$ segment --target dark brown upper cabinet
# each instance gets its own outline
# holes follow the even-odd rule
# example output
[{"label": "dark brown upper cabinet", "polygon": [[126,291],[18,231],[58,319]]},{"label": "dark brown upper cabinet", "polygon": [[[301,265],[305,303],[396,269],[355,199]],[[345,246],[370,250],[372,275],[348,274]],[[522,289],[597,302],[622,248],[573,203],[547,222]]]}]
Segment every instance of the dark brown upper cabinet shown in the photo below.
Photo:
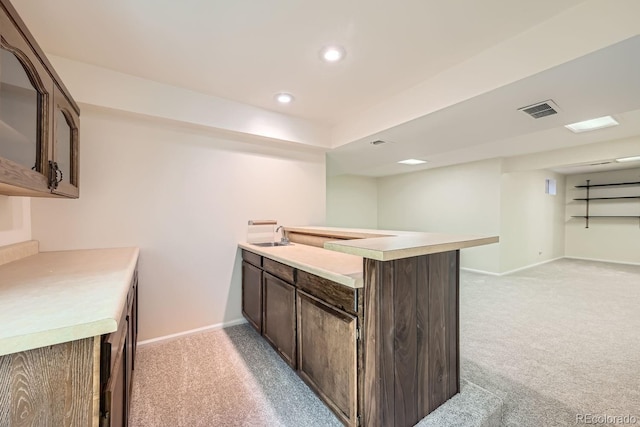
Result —
[{"label": "dark brown upper cabinet", "polygon": [[0,194],[16,196],[63,197],[77,198],[79,194],[79,118],[80,110],[31,34],[8,0],[0,0]]}]

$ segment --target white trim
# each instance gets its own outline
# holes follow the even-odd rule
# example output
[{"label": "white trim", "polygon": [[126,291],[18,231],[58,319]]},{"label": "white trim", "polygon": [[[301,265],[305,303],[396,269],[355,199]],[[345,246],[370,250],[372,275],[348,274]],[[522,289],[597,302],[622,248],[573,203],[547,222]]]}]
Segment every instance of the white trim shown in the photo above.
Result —
[{"label": "white trim", "polygon": [[640,263],[628,262],[610,260],[600,259],[587,258],[581,257],[569,256],[565,256],[565,258],[570,259],[589,261],[597,262],[601,262],[626,265],[640,266]]},{"label": "white trim", "polygon": [[482,270],[473,269],[464,267],[460,267],[460,270],[462,270],[470,272],[482,274],[494,276],[500,276],[500,273],[491,272]]},{"label": "white trim", "polygon": [[517,272],[531,268],[545,264],[551,262],[559,260],[564,258],[564,256],[560,256],[562,257],[559,257],[543,261],[538,263],[532,264],[522,267],[504,272],[501,273],[500,276],[508,275]]},{"label": "white trim", "polygon": [[565,258],[566,257],[558,257],[551,259],[547,260],[515,269],[500,273],[491,272],[487,271],[474,269],[463,267],[459,269],[471,272],[476,273],[494,276],[503,276],[507,275],[524,270],[538,266],[551,262]]},{"label": "white trim", "polygon": [[172,334],[138,342],[137,345],[141,347],[143,346],[150,345],[173,340],[186,336],[192,335],[209,331],[217,330],[233,326],[242,324],[247,323],[247,320],[243,318],[198,328]]}]

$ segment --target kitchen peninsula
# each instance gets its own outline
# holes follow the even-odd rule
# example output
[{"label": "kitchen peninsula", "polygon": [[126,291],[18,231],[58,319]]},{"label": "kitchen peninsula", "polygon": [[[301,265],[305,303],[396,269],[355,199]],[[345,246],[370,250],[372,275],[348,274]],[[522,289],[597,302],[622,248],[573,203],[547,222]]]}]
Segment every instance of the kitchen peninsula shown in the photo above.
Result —
[{"label": "kitchen peninsula", "polygon": [[243,262],[243,314],[249,322],[320,397],[346,426],[412,426],[460,391],[459,356],[459,274],[461,249],[499,242],[497,236],[486,237],[432,233],[316,227],[287,227],[284,232],[293,245],[264,247],[241,242]]}]

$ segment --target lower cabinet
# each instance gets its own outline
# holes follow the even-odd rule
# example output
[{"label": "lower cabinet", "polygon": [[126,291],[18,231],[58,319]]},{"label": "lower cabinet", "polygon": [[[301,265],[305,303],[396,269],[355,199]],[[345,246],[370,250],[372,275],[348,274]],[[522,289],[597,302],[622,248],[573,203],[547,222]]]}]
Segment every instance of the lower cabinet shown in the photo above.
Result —
[{"label": "lower cabinet", "polygon": [[242,261],[242,312],[244,316],[252,326],[256,329],[258,333],[262,333],[262,270],[246,261]]},{"label": "lower cabinet", "polygon": [[137,314],[137,274],[135,274],[127,298],[127,302],[117,331],[102,337],[100,374],[101,380],[100,415],[100,427],[123,427],[129,425],[132,381],[137,341],[137,329],[138,325]]},{"label": "lower cabinet", "polygon": [[264,271],[263,276],[263,336],[276,349],[289,365],[295,369],[296,363],[296,291],[295,287],[276,277]]},{"label": "lower cabinet", "polygon": [[134,366],[137,335],[137,274],[135,272],[119,324],[118,330],[110,334],[86,338],[0,356],[0,426],[26,426],[121,427],[128,426],[132,375]]},{"label": "lower cabinet", "polygon": [[359,337],[358,329],[361,322],[363,309],[361,292],[259,255],[242,250],[242,312],[248,321],[271,345],[338,417],[347,426],[358,426],[360,422],[362,387],[362,377],[359,373],[363,366],[362,343]]},{"label": "lower cabinet", "polygon": [[326,403],[346,425],[356,425],[358,413],[357,396],[357,317],[337,309],[298,289],[297,297],[298,370],[301,377]]}]

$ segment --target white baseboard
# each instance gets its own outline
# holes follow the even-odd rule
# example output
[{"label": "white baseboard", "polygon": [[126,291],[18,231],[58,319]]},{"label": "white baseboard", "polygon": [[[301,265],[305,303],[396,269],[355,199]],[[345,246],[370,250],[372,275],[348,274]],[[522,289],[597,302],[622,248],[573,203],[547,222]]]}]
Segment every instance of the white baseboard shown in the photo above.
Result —
[{"label": "white baseboard", "polygon": [[551,262],[561,259],[566,257],[558,257],[552,259],[546,260],[538,263],[532,264],[515,269],[500,273],[491,272],[487,271],[474,269],[463,267],[459,268],[462,270],[468,271],[470,272],[488,275],[495,276],[503,276],[507,275],[524,270],[538,266]]},{"label": "white baseboard", "polygon": [[468,268],[464,267],[460,267],[460,270],[481,274],[495,276],[500,276],[500,273],[491,272],[482,270]]},{"label": "white baseboard", "polygon": [[618,264],[626,265],[639,266],[640,266],[640,263],[628,262],[609,260],[603,259],[599,259],[580,257],[570,256],[566,256],[563,258],[571,259],[588,261],[599,262]]},{"label": "white baseboard", "polygon": [[543,261],[538,263],[532,264],[522,267],[504,272],[501,273],[500,276],[508,275],[517,272],[528,269],[548,263],[559,260],[564,258],[564,256],[560,256],[562,257],[559,257]]},{"label": "white baseboard", "polygon": [[183,337],[196,334],[225,328],[246,323],[247,323],[247,320],[243,318],[230,321],[216,324],[198,328],[177,333],[137,342],[137,346],[143,346],[155,344],[173,340]]}]

